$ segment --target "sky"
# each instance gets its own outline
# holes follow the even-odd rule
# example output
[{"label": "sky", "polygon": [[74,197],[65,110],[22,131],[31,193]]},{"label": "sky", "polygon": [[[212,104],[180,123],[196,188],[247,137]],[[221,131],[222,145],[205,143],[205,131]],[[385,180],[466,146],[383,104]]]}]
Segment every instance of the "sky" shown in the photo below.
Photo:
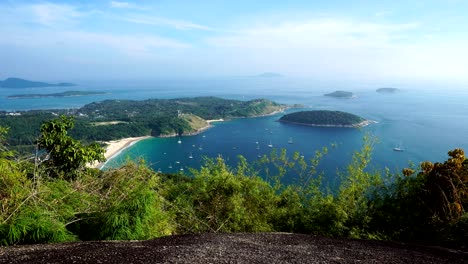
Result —
[{"label": "sky", "polygon": [[182,78],[209,78],[256,75],[265,72],[276,72],[286,76],[327,80],[339,79],[360,80],[408,80],[468,82],[468,0],[407,0],[377,1],[373,0],[287,1],[258,0],[214,1],[196,0],[112,1],[33,1],[0,0],[0,78],[17,77],[39,80],[100,80]]}]

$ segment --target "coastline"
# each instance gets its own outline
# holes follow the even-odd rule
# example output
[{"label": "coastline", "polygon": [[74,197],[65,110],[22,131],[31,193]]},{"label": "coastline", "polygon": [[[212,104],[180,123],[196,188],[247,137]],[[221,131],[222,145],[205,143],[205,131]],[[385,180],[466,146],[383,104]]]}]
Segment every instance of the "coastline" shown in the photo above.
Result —
[{"label": "coastline", "polygon": [[97,168],[100,169],[109,161],[119,154],[124,150],[138,142],[145,139],[151,138],[151,136],[144,136],[140,137],[133,137],[116,140],[106,142],[102,142],[108,145],[105,148],[105,153],[104,155],[106,159],[106,162],[96,163],[88,165],[93,168]]},{"label": "coastline", "polygon": [[[130,147],[136,143],[144,139],[150,138],[153,136],[144,136],[140,137],[133,137],[110,141],[106,142],[101,142],[107,144],[104,156],[105,155],[106,161],[101,163],[88,164],[87,166],[93,168],[102,169],[107,162],[111,160],[118,155],[124,150]],[[214,119],[206,120],[207,125],[192,132],[188,133],[184,133],[180,136],[192,136],[197,135],[203,132],[212,127],[213,127],[212,123],[217,122],[223,122],[227,120],[221,118],[219,119]],[[262,115],[247,117],[245,118],[252,118],[268,116],[274,115],[285,111],[288,108],[282,108],[282,109],[274,111],[270,113]],[[156,136],[159,138],[164,138],[175,137],[179,136],[175,133],[167,135],[162,135]]]}]

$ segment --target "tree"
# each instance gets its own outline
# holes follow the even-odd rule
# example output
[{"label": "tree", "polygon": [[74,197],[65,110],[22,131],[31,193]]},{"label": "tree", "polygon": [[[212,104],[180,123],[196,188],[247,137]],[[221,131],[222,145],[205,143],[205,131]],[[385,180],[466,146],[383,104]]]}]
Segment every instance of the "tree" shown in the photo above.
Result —
[{"label": "tree", "polygon": [[86,163],[97,161],[101,162],[105,161],[104,153],[104,149],[96,143],[92,143],[86,146],[84,146],[78,141],[74,139],[67,134],[68,130],[74,127],[74,119],[63,115],[58,118],[44,123],[41,127],[41,136],[39,137],[38,144],[40,150],[46,150],[46,155],[45,159],[48,167],[56,169],[58,173],[63,173],[65,178],[71,178],[78,169],[84,167]]}]

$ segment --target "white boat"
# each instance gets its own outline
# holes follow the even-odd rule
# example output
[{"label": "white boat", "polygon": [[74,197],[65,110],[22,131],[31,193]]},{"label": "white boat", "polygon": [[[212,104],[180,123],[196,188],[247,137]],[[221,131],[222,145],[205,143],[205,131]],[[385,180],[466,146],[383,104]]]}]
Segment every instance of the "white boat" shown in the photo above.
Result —
[{"label": "white boat", "polygon": [[271,148],[273,147],[272,142],[271,144],[271,140],[269,145],[268,143],[268,147]]},{"label": "white boat", "polygon": [[193,157],[192,153],[190,153],[189,158],[189,159],[193,159]]},{"label": "white boat", "polygon": [[171,163],[168,167],[170,169],[172,169],[173,168]]},{"label": "white boat", "polygon": [[399,152],[403,152],[404,150],[404,148],[402,148],[401,143],[400,144],[394,147],[393,150]]},{"label": "white boat", "polygon": [[293,144],[293,141],[291,136],[288,141],[288,144]]},{"label": "white boat", "polygon": [[177,142],[179,144],[183,143],[182,142],[180,138],[179,139]]}]

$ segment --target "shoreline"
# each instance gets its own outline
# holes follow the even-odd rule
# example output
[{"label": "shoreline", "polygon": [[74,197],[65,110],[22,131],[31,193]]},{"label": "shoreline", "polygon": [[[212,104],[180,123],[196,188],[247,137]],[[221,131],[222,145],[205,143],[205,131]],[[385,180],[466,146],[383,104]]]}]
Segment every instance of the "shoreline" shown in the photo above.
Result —
[{"label": "shoreline", "polygon": [[128,148],[138,142],[145,139],[151,138],[153,136],[144,136],[140,137],[136,137],[124,138],[117,140],[102,142],[106,144],[107,144],[104,155],[107,161],[98,163],[90,164],[89,166],[93,168],[102,169],[108,161],[112,160],[112,159],[118,155],[124,150]]},{"label": "shoreline", "polygon": [[[106,160],[105,162],[90,164],[86,165],[92,168],[102,169],[106,164],[108,162],[120,154],[124,150],[130,147],[139,141],[153,137],[154,136],[144,136],[140,137],[136,137],[124,138],[117,140],[101,142],[107,144],[104,156],[105,156]],[[215,119],[205,120],[208,125],[189,133],[184,133],[181,135],[177,135],[176,133],[167,135],[160,135],[156,138],[167,138],[181,136],[192,136],[200,134],[205,131],[213,127],[212,123],[217,122],[223,122],[227,120],[221,118],[219,119]],[[286,111],[287,107],[272,112],[267,114],[249,117],[244,118],[253,118],[269,116],[277,114]]]}]

